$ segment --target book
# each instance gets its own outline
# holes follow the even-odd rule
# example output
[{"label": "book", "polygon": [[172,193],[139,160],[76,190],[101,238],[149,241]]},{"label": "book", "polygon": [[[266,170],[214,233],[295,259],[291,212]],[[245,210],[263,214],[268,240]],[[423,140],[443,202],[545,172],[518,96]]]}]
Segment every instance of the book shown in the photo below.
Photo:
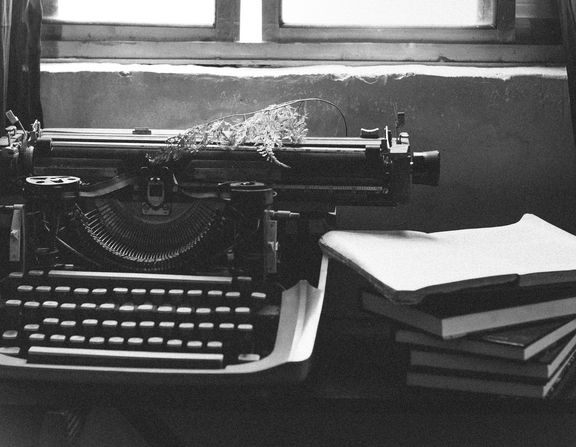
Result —
[{"label": "book", "polygon": [[576,286],[557,286],[541,286],[529,288],[501,287],[490,289],[476,289],[433,297],[416,305],[401,305],[390,301],[378,294],[370,291],[361,291],[362,309],[379,314],[445,339],[449,339],[489,330],[572,315],[576,315]]},{"label": "book", "polygon": [[432,233],[413,231],[331,231],[322,236],[319,242],[324,254],[329,258],[340,261],[362,275],[382,295],[392,301],[405,304],[417,304],[430,295],[493,285],[507,285],[528,286],[576,281],[576,236],[569,233],[531,214],[526,214],[517,222],[506,226],[466,229]]},{"label": "book", "polygon": [[569,373],[576,354],[576,350],[572,350],[569,355],[550,377],[544,380],[519,379],[515,377],[509,377],[502,375],[457,373],[441,369],[423,369],[415,368],[407,371],[407,385],[447,390],[482,393],[533,398],[541,398],[548,397],[553,391]]},{"label": "book", "polygon": [[518,377],[525,377],[548,380],[576,347],[576,334],[571,334],[555,344],[555,345],[529,361],[522,361],[442,351],[414,348],[410,349],[410,365],[414,366],[445,369],[453,371],[468,371]]},{"label": "book", "polygon": [[402,328],[395,333],[395,342],[418,346],[472,354],[476,354],[525,361],[531,359],[570,333],[576,331],[576,318],[571,317],[521,325],[487,332],[466,337],[448,340],[444,340],[422,332]]}]

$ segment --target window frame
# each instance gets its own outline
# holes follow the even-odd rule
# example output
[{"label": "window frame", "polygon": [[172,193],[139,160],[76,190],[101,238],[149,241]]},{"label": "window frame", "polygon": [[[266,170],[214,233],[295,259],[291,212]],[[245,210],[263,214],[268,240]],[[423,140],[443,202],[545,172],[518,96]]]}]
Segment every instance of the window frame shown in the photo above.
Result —
[{"label": "window frame", "polygon": [[[515,25],[509,18],[516,1],[512,0],[499,0],[500,7],[507,6],[504,22],[488,30],[474,31],[471,40],[461,41],[460,31],[470,33],[469,29],[455,31],[450,28],[412,31],[421,33],[418,39],[411,35],[403,34],[403,40],[398,40],[398,30],[394,29],[395,38],[388,41],[345,41],[313,40],[301,42],[283,41],[252,43],[237,42],[240,32],[240,0],[216,0],[216,26],[212,28],[168,26],[94,25],[88,29],[83,25],[51,22],[48,18],[43,24],[42,59],[48,62],[66,62],[85,61],[158,64],[195,64],[219,66],[276,67],[329,64],[370,65],[393,63],[493,64],[544,64],[563,65],[565,57],[561,42],[557,39],[540,40],[548,31],[535,33],[531,24],[535,17],[516,18]],[[270,20],[276,28],[279,23],[278,13],[281,0],[262,0],[262,16],[263,40],[270,40]],[[555,18],[545,17],[544,22],[560,23],[557,14]],[[525,3],[538,3],[547,0],[518,0]],[[445,37],[440,37],[444,31],[449,31]],[[41,0],[46,3],[57,0]]]},{"label": "window frame", "polygon": [[382,28],[287,26],[281,22],[282,0],[271,0],[263,2],[263,40],[271,42],[280,42],[284,43],[295,42],[409,42],[512,42],[514,38],[514,29],[516,10],[516,0],[495,0],[495,17],[494,24],[490,26],[468,27],[398,27]]},{"label": "window frame", "polygon": [[[215,21],[214,26],[195,26],[140,24],[112,23],[85,23],[73,22],[45,16],[42,23],[42,41],[53,41],[89,42],[118,41],[143,42],[147,41],[162,42],[235,41],[238,35],[239,13],[239,0],[215,0]],[[50,11],[59,0],[42,0],[43,9]]]}]

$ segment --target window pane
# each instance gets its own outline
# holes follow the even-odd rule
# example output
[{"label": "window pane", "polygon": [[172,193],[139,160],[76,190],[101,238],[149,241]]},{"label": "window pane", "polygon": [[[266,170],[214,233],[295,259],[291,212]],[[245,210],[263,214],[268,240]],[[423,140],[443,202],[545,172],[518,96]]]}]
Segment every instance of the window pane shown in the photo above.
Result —
[{"label": "window pane", "polygon": [[282,0],[281,18],[283,26],[294,27],[310,26],[315,27],[377,27],[381,28],[398,27],[466,27],[489,26],[494,23],[495,0],[338,0]]},{"label": "window pane", "polygon": [[97,0],[49,0],[50,5],[48,14],[50,18],[67,22],[88,23],[140,24],[167,25],[205,26],[213,27],[215,23],[215,0]]}]

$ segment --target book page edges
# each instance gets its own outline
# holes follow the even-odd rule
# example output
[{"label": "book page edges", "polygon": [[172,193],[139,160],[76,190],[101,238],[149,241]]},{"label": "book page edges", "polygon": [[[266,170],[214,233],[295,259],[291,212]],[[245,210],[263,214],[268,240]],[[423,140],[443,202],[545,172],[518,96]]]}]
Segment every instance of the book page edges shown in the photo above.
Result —
[{"label": "book page edges", "polygon": [[472,288],[476,288],[495,285],[511,285],[517,283],[519,279],[519,274],[507,274],[478,278],[474,278],[467,280],[437,284],[415,290],[397,290],[387,285],[354,262],[331,247],[321,243],[321,247],[323,251],[328,257],[340,262],[360,275],[384,297],[396,304],[405,305],[415,305],[420,303],[428,296],[435,293],[448,293]]}]

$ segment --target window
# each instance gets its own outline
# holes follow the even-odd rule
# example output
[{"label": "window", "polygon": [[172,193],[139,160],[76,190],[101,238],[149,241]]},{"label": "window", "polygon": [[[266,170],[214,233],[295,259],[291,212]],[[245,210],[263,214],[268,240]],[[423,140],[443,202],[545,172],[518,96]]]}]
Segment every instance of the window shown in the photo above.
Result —
[{"label": "window", "polygon": [[161,0],[100,0],[42,0],[44,15],[44,40],[81,40],[88,41],[111,40],[186,41],[198,41],[233,40],[235,36],[234,27],[236,20],[236,2],[224,0]]},{"label": "window", "polygon": [[106,59],[135,62],[204,63],[226,65],[291,65],[321,63],[369,64],[387,62],[430,62],[443,61],[464,63],[503,62],[557,63],[563,60],[556,0],[203,0],[42,0],[45,12],[42,55],[47,59]]},{"label": "window", "polygon": [[410,40],[445,41],[512,40],[513,33],[515,0],[356,0],[352,2],[347,0],[283,0],[268,3],[266,7],[266,39],[273,41],[386,41],[403,41]]}]

